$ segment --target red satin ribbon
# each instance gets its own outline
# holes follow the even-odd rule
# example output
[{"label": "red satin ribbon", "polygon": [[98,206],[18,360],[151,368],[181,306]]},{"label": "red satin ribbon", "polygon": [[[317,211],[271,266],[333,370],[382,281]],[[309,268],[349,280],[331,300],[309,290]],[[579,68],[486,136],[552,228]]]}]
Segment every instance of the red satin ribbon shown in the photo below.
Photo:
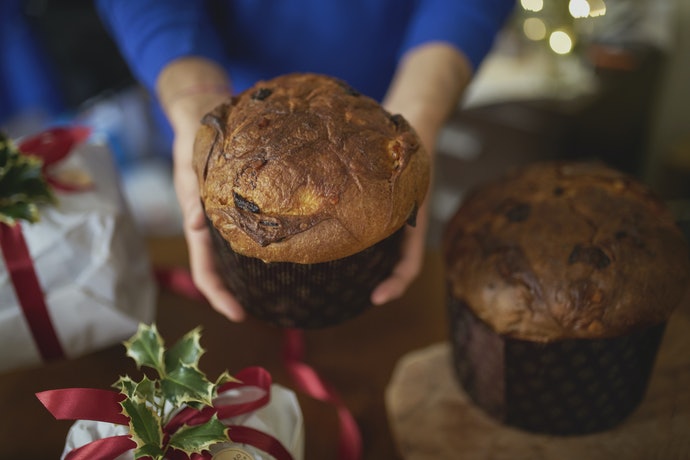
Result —
[{"label": "red satin ribbon", "polygon": [[125,398],[123,394],[110,390],[83,388],[69,388],[52,390],[36,393],[37,397],[57,420],[82,420],[101,421],[116,424],[125,425],[129,424],[129,418],[122,413],[122,408],[119,403]]},{"label": "red satin ribbon", "polygon": [[0,222],[0,246],[16,295],[32,336],[42,358],[47,362],[63,358],[65,354],[54,327],[44,298],[44,294],[39,282],[28,247],[22,233],[21,226],[17,224],[10,226]]},{"label": "red satin ribbon", "polygon": [[[119,403],[124,396],[114,391],[78,388],[42,391],[35,395],[57,420],[87,420],[100,421],[123,425],[128,425],[128,418],[121,413],[122,409]],[[228,382],[219,388],[219,393],[246,386],[255,386],[264,390],[264,395],[258,399],[243,403],[220,403],[200,411],[189,407],[179,411],[163,429],[166,435],[172,434],[184,424],[194,425],[206,422],[216,413],[221,420],[251,412],[267,404],[270,400],[271,375],[261,367],[251,367],[242,370],[234,376],[241,382]],[[103,460],[111,460],[131,449],[136,448],[136,443],[127,435],[100,439],[73,450],[66,456],[66,460],[89,460],[96,458]],[[268,453],[278,460],[293,460],[291,454],[277,439],[263,432],[244,426],[229,425],[230,439],[234,442],[251,445]],[[171,460],[187,460],[188,456],[184,452],[172,450],[165,455]],[[208,454],[192,455],[192,460],[207,460],[211,458]]]},{"label": "red satin ribbon", "polygon": [[286,368],[296,385],[307,394],[317,399],[334,405],[337,411],[340,425],[339,440],[339,460],[359,460],[362,456],[362,446],[361,435],[357,423],[349,410],[333,387],[323,380],[315,370],[303,362],[304,358],[304,339],[302,330],[286,329],[284,333],[284,359]]},{"label": "red satin ribbon", "polygon": [[69,155],[74,146],[86,140],[90,134],[91,130],[87,127],[77,126],[71,127],[58,127],[52,128],[30,137],[20,142],[18,148],[22,153],[39,157],[43,160],[43,174],[47,182],[56,189],[61,191],[70,192],[84,190],[84,186],[76,186],[60,182],[49,174],[48,168],[60,161]]},{"label": "red satin ribbon", "polygon": [[164,268],[155,268],[154,275],[159,286],[167,289],[177,294],[189,299],[201,302],[206,302],[205,296],[200,292],[194,283],[188,270],[177,267],[168,267]]},{"label": "red satin ribbon", "polygon": [[[122,413],[122,408],[119,403],[125,397],[120,393],[110,390],[83,388],[72,388],[45,391],[35,394],[40,401],[57,420],[83,420],[100,421],[123,425],[128,425],[130,419]],[[113,459],[130,450],[136,448],[136,444],[129,435],[123,435],[96,440],[73,450],[66,455],[65,460]]]}]

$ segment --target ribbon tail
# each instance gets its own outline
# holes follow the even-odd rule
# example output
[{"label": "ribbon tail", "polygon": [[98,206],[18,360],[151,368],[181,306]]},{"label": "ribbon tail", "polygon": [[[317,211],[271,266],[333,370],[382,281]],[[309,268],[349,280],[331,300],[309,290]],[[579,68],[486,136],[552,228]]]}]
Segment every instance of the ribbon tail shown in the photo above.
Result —
[{"label": "ribbon tail", "polygon": [[65,354],[56,332],[45,301],[43,292],[31,258],[30,252],[22,233],[21,225],[9,226],[0,222],[0,245],[16,295],[32,336],[40,354],[44,361],[52,361],[64,358]]},{"label": "ribbon tail", "polygon": [[187,269],[175,267],[165,268],[162,267],[154,269],[154,275],[158,283],[158,285],[188,299],[203,302],[207,302],[204,296],[198,289],[194,283],[190,273]]},{"label": "ribbon tail", "polygon": [[135,441],[132,440],[129,435],[120,435],[96,440],[71,451],[66,455],[64,460],[113,460],[128,451],[137,447]]},{"label": "ribbon tail", "polygon": [[297,386],[308,395],[318,400],[333,404],[336,408],[339,421],[339,460],[359,460],[362,456],[362,443],[360,430],[353,416],[336,391],[321,378],[315,370],[303,362],[304,350],[304,340],[302,331],[294,329],[286,329],[284,336],[284,359],[286,369]]},{"label": "ribbon tail", "polygon": [[58,420],[87,420],[107,422],[122,425],[129,425],[129,418],[122,413],[122,408],[119,403],[124,399],[124,395],[110,390],[79,388],[50,390],[36,393],[36,396],[48,411]]}]

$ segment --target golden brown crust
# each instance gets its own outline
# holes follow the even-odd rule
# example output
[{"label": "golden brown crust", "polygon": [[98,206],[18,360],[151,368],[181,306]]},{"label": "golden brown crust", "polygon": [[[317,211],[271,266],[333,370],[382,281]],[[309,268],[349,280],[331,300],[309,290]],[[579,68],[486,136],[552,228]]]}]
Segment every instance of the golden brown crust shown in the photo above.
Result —
[{"label": "golden brown crust", "polygon": [[429,159],[414,131],[402,117],[391,115],[372,99],[359,94],[338,79],[313,74],[292,74],[261,82],[216,109],[205,117],[197,136],[194,152],[194,167],[199,180],[201,197],[207,216],[236,252],[267,261],[287,261],[301,263],[325,262],[356,253],[389,236],[412,218],[424,198],[429,182]]},{"label": "golden brown crust", "polygon": [[531,166],[478,189],[468,197],[446,228],[444,246],[451,294],[467,303],[480,318],[500,334],[516,338],[537,341],[549,341],[567,338],[596,338],[618,336],[640,327],[665,321],[681,299],[688,286],[690,271],[687,243],[665,206],[645,186],[628,176],[598,164],[584,163],[544,163]]}]

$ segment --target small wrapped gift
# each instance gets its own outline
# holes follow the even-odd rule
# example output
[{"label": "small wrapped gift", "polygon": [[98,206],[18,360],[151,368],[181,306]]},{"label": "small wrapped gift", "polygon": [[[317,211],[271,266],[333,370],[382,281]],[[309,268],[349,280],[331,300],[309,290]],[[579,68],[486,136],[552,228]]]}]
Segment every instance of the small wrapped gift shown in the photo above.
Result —
[{"label": "small wrapped gift", "polygon": [[213,383],[198,369],[198,360],[204,352],[199,343],[200,332],[198,328],[189,332],[167,351],[155,326],[141,325],[136,335],[125,343],[128,355],[140,365],[155,370],[159,378],[151,380],[146,376],[137,382],[128,377],[121,377],[113,386],[119,388],[121,392],[78,388],[46,391],[36,395],[57,419],[77,420],[69,430],[62,458],[66,460],[98,459],[109,460],[126,460],[145,457],[155,460],[215,459],[220,460],[303,460],[304,440],[302,413],[297,398],[292,391],[272,383],[270,374],[262,368],[254,367],[244,369],[232,377],[225,372]]},{"label": "small wrapped gift", "polygon": [[0,372],[25,367],[30,367],[56,359],[71,358],[118,343],[133,333],[140,322],[152,322],[155,312],[156,288],[142,238],[136,227],[122,196],[116,170],[107,146],[88,142],[89,129],[78,127],[52,129],[21,142],[17,147],[5,137],[0,137],[0,344],[4,351],[0,356]]}]

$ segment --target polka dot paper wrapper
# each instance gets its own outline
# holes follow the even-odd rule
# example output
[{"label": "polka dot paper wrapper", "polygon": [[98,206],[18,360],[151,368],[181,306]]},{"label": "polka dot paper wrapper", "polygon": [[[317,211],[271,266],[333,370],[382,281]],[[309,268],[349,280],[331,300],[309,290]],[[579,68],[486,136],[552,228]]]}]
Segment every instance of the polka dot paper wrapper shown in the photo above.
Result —
[{"label": "polka dot paper wrapper", "polygon": [[448,303],[453,366],[459,382],[473,401],[489,415],[500,422],[531,432],[559,435],[579,435],[603,431],[615,427],[634,411],[644,397],[657,352],[665,327],[663,323],[620,337],[597,339],[571,339],[542,343],[507,338],[497,334],[483,322],[461,300],[451,299]]},{"label": "polka dot paper wrapper", "polygon": [[280,327],[303,329],[314,329],[334,326],[357,316],[371,307],[370,299],[371,293],[378,284],[389,276],[400,257],[400,248],[404,229],[399,230],[391,236],[360,252],[347,257],[323,263],[303,264],[284,262],[267,262],[236,253],[213,226],[208,224],[224,281],[249,314]]}]

